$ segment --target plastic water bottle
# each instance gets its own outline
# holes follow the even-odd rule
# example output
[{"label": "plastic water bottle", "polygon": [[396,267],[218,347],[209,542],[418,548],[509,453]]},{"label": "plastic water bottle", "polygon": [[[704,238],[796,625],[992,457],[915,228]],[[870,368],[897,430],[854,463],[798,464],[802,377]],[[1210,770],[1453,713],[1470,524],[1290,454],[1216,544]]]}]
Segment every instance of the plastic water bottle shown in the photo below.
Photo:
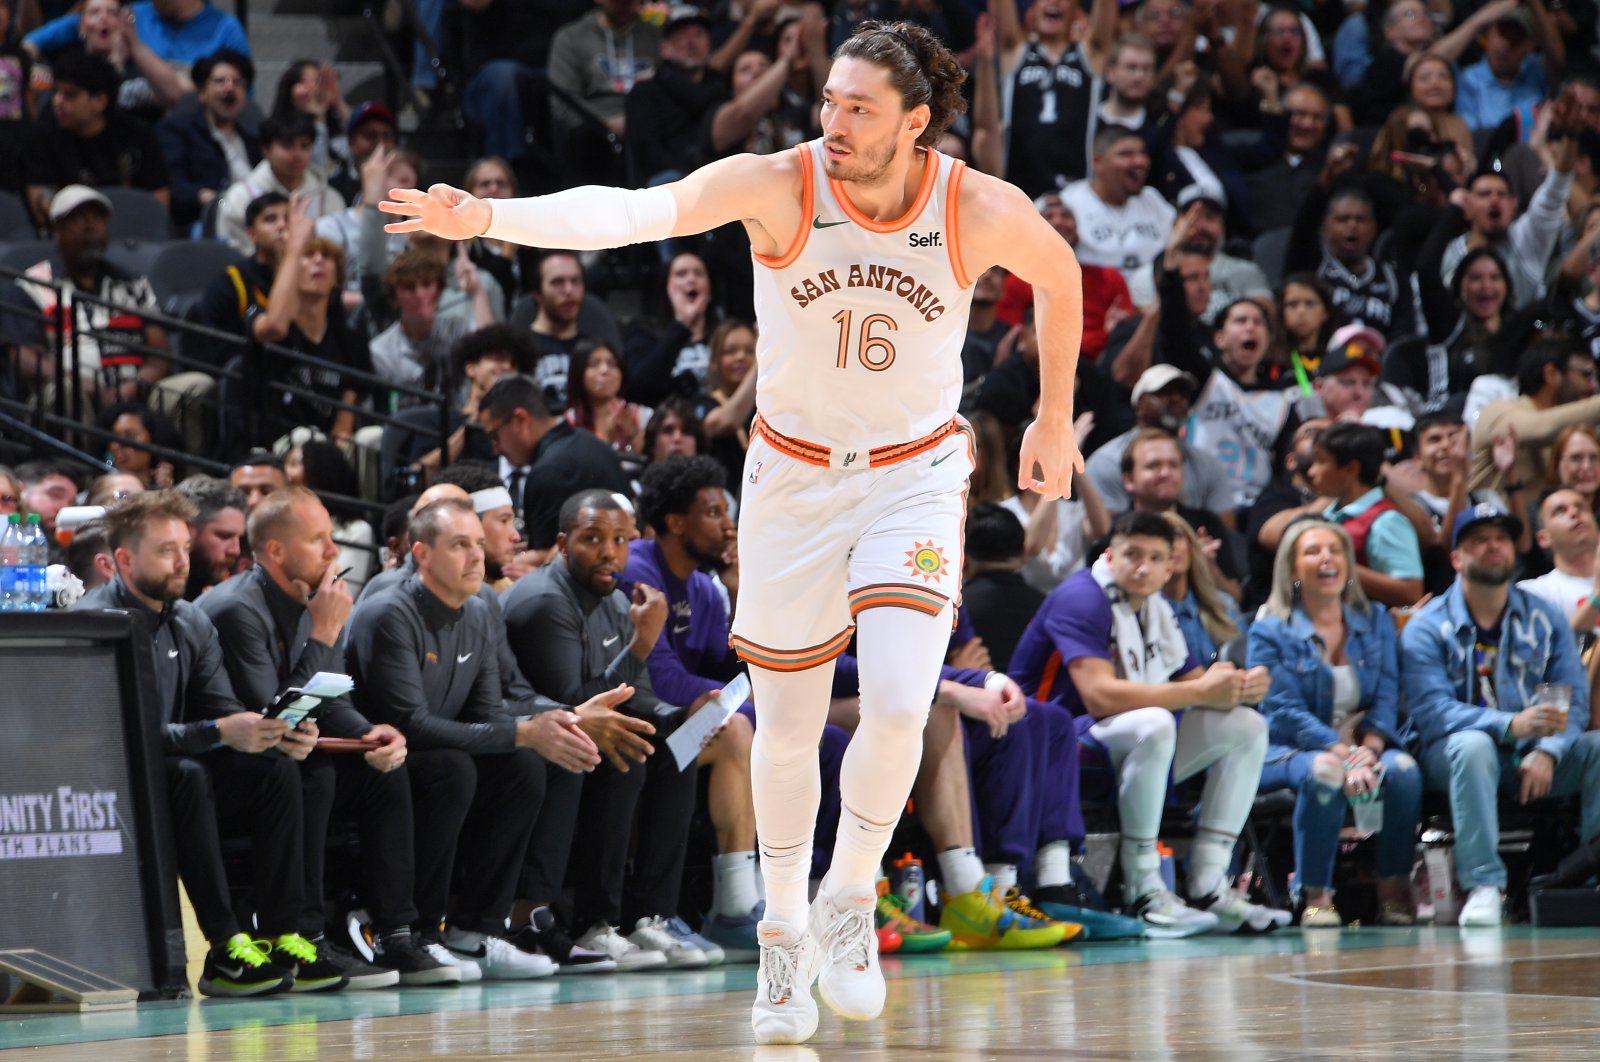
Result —
[{"label": "plastic water bottle", "polygon": [[49,559],[48,541],[43,530],[40,514],[29,514],[21,537],[17,573],[17,589],[20,593],[22,609],[28,611],[42,611],[46,608],[48,599],[47,570]]},{"label": "plastic water bottle", "polygon": [[15,611],[21,609],[20,588],[18,583],[22,529],[20,514],[10,514],[4,528],[0,530],[0,611]]},{"label": "plastic water bottle", "polygon": [[906,913],[916,921],[926,921],[925,882],[922,861],[907,853],[891,865],[890,879],[892,891],[907,901]]}]

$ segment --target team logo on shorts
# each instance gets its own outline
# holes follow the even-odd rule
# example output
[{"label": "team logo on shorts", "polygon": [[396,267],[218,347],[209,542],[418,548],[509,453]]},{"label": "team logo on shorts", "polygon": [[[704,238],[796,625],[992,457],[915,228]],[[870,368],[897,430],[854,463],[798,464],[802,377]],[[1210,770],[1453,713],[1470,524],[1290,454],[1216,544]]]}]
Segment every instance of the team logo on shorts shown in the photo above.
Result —
[{"label": "team logo on shorts", "polygon": [[920,576],[928,583],[939,582],[942,576],[948,574],[944,553],[930,541],[926,543],[915,543],[912,551],[907,551],[906,566],[916,575]]}]

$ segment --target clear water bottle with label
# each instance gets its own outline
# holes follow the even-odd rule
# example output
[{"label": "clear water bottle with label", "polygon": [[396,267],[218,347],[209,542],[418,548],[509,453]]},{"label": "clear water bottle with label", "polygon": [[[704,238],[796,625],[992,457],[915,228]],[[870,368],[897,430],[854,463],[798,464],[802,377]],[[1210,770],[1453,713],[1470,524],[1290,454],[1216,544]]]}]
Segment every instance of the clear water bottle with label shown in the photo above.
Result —
[{"label": "clear water bottle with label", "polygon": [[49,547],[39,514],[30,514],[27,518],[19,549],[18,580],[22,598],[22,608],[27,611],[42,611],[47,607],[48,597],[47,570],[49,562]]},{"label": "clear water bottle with label", "polygon": [[21,611],[21,587],[19,583],[21,538],[23,531],[20,514],[10,514],[4,526],[0,530],[0,611]]},{"label": "clear water bottle with label", "polygon": [[889,878],[892,891],[907,901],[906,913],[916,921],[926,921],[925,881],[922,861],[908,853],[893,862]]}]

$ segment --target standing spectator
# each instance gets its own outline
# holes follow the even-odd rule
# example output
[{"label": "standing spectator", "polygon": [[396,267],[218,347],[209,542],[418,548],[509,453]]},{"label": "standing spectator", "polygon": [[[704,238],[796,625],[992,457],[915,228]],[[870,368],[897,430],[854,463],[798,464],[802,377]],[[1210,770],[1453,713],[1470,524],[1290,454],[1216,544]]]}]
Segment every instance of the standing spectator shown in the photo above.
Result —
[{"label": "standing spectator", "polygon": [[249,204],[265,193],[277,192],[305,205],[306,216],[312,220],[337,213],[346,207],[342,196],[328,187],[322,175],[312,168],[312,146],[315,133],[310,117],[293,115],[285,118],[272,117],[262,122],[260,133],[263,157],[247,178],[230,186],[219,201],[217,225],[218,236],[244,254],[253,253],[253,246],[244,229],[244,219]]},{"label": "standing spectator", "polygon": [[1546,87],[1546,65],[1551,74],[1558,74],[1565,63],[1567,46],[1541,0],[1533,0],[1526,6],[1512,6],[1509,10],[1499,11],[1483,33],[1483,59],[1462,69],[1456,108],[1471,129],[1491,129],[1522,108],[1543,100]]},{"label": "standing spectator", "polygon": [[1540,547],[1550,552],[1553,560],[1553,570],[1536,578],[1519,581],[1516,588],[1548,601],[1568,620],[1580,647],[1594,634],[1600,615],[1600,568],[1597,564],[1597,548],[1600,544],[1600,533],[1594,511],[1577,491],[1561,486],[1547,491],[1536,510],[1540,528],[1535,534]]},{"label": "standing spectator", "polygon": [[1338,927],[1343,923],[1333,904],[1334,865],[1348,800],[1382,798],[1384,815],[1377,843],[1379,925],[1410,925],[1414,920],[1408,898],[1422,783],[1417,763],[1405,752],[1398,719],[1399,665],[1395,624],[1383,608],[1369,602],[1352,575],[1356,562],[1348,534],[1319,520],[1305,520],[1292,527],[1279,544],[1270,597],[1250,630],[1248,661],[1272,671],[1272,684],[1262,708],[1268,719],[1270,742],[1260,791],[1292,789],[1296,795],[1294,824],[1296,889],[1304,894],[1301,927]]},{"label": "standing spectator", "polygon": [[[1403,681],[1411,722],[1421,736],[1423,773],[1430,788],[1448,791],[1456,832],[1456,879],[1469,894],[1458,919],[1462,926],[1493,926],[1501,923],[1506,870],[1499,854],[1498,796],[1503,794],[1525,805],[1545,797],[1579,793],[1583,817],[1578,839],[1586,845],[1600,835],[1600,732],[1586,732],[1590,721],[1589,686],[1566,618],[1552,604],[1510,585],[1521,521],[1492,506],[1479,506],[1458,515],[1452,534],[1452,561],[1460,576],[1447,592],[1424,606],[1402,631]],[[1555,682],[1570,687],[1570,710],[1566,715],[1534,699],[1536,685]]]},{"label": "standing spectator", "polygon": [[[209,0],[139,0],[127,6],[130,21],[139,27],[140,37],[153,53],[169,63],[180,66],[188,66],[224,48],[250,55],[249,42],[243,27],[236,17],[215,7]],[[67,14],[51,20],[28,35],[27,40],[44,53],[51,53],[70,45],[78,32],[79,15]]]},{"label": "standing spectator", "polygon": [[1121,127],[1109,126],[1102,128],[1094,137],[1093,176],[1073,182],[1062,190],[1062,202],[1071,209],[1079,225],[1078,257],[1087,264],[1120,269],[1136,305],[1147,305],[1154,300],[1149,265],[1161,254],[1177,213],[1146,180],[1152,162],[1141,135]]},{"label": "standing spectator", "polygon": [[197,223],[230,185],[247,179],[262,157],[260,140],[254,132],[240,125],[238,119],[253,89],[255,70],[250,58],[224,49],[195,63],[191,72],[196,87],[198,106],[174,111],[156,126],[155,133],[170,170],[172,220],[181,231]]},{"label": "standing spectator", "polygon": [[[1471,429],[1473,454],[1470,489],[1493,487],[1508,496],[1536,480],[1541,470],[1548,467],[1548,446],[1563,429],[1574,424],[1593,424],[1600,420],[1600,397],[1597,393],[1596,358],[1574,340],[1551,337],[1534,343],[1523,354],[1518,365],[1517,380],[1519,397],[1491,403],[1484,407]],[[1513,479],[1499,472],[1493,451],[1500,440],[1509,439],[1517,454]]]},{"label": "standing spectator", "polygon": [[56,190],[73,185],[133,187],[149,191],[164,203],[169,201],[169,172],[159,144],[149,127],[115,108],[116,74],[105,60],[89,54],[63,55],[56,65],[51,113],[36,120],[23,144],[22,170],[28,207],[42,230]]},{"label": "standing spectator", "polygon": [[727,97],[728,87],[721,73],[706,66],[711,48],[710,19],[692,4],[677,4],[670,8],[660,33],[659,59],[650,78],[638,81],[627,93],[624,103],[629,178],[636,187],[654,186],[679,179],[706,161],[700,154],[702,127],[707,117]]}]

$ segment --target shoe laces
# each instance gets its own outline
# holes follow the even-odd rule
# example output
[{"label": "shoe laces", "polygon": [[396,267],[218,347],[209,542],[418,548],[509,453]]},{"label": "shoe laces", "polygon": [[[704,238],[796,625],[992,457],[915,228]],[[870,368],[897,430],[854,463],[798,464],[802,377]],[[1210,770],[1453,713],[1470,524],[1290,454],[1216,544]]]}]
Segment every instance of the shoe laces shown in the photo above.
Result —
[{"label": "shoe laces", "polygon": [[839,912],[838,919],[829,935],[829,963],[844,962],[864,970],[869,962],[869,943],[876,931],[871,912],[853,909]]},{"label": "shoe laces", "polygon": [[275,948],[303,963],[315,963],[318,958],[317,947],[298,933],[293,933],[278,937],[275,943]]},{"label": "shoe laces", "polygon": [[658,916],[637,923],[634,935],[651,950],[665,951],[682,947],[683,942],[675,938],[664,919]]},{"label": "shoe laces", "polygon": [[1004,906],[1013,913],[1022,917],[1047,924],[1051,921],[1050,917],[1033,906],[1026,896],[1021,893],[1019,888],[1012,886],[1006,893],[1003,899]]},{"label": "shoe laces", "polygon": [[253,940],[243,933],[239,933],[230,938],[227,942],[225,951],[228,957],[252,967],[258,968],[269,964],[271,943],[264,940]]},{"label": "shoe laces", "polygon": [[766,946],[760,947],[759,976],[766,980],[768,1001],[776,1005],[782,1005],[797,994],[800,980],[798,954],[801,944],[788,947]]},{"label": "shoe laces", "polygon": [[496,936],[486,935],[483,940],[486,958],[491,962],[504,962],[514,959],[523,953],[512,944]]}]

